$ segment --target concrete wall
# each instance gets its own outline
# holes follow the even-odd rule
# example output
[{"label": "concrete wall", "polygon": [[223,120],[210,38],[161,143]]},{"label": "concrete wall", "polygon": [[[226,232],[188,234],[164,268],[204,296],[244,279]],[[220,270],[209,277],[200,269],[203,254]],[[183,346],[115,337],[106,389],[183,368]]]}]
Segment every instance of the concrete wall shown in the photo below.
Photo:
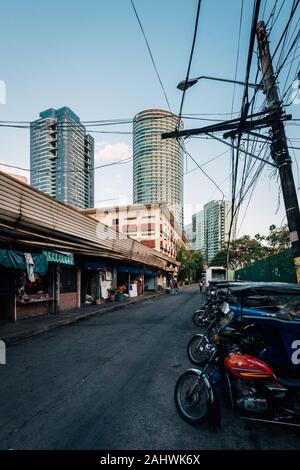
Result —
[{"label": "concrete wall", "polygon": [[17,320],[48,314],[50,313],[50,303],[48,302],[37,302],[39,303],[35,303],[21,304],[17,303],[16,310]]},{"label": "concrete wall", "polygon": [[78,307],[77,306],[77,292],[73,292],[75,293],[60,293],[59,310],[66,310],[74,308]]}]

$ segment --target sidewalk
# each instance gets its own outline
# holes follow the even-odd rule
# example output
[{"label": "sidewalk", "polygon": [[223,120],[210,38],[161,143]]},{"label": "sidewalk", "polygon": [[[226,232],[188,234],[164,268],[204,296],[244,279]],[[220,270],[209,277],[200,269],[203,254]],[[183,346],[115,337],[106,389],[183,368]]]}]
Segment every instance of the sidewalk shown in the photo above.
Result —
[{"label": "sidewalk", "polygon": [[146,293],[139,297],[124,300],[120,302],[116,302],[112,303],[106,302],[100,305],[84,305],[80,308],[72,309],[67,311],[63,311],[55,315],[39,316],[18,321],[20,322],[0,325],[0,340],[3,340],[7,346],[11,345],[30,337],[36,335],[46,332],[59,327],[68,325],[79,321],[88,319],[97,315],[98,314],[103,314],[122,309],[141,302],[157,298],[167,294],[164,291],[160,292],[156,292]]}]

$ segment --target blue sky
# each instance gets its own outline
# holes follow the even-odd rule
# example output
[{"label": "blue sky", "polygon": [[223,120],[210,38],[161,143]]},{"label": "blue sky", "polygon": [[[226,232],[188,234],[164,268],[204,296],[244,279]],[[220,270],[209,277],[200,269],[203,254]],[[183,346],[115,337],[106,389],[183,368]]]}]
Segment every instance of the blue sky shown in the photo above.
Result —
[{"label": "blue sky", "polygon": [[[129,0],[53,0],[49,3],[36,0],[11,0],[2,3],[0,21],[0,50],[1,64],[0,79],[5,81],[7,89],[6,105],[0,105],[0,120],[35,120],[40,111],[50,107],[70,106],[83,121],[100,119],[131,118],[138,112],[146,108],[167,107]],[[134,0],[144,27],[173,111],[178,112],[182,93],[176,89],[177,83],[185,77],[192,39],[197,0]],[[199,29],[191,72],[191,77],[201,74],[234,78],[241,0],[203,0],[200,14]],[[282,203],[276,215],[278,184],[274,178],[269,180],[270,171],[266,170],[253,196],[240,233],[266,233],[271,223],[281,224],[284,218]],[[233,85],[203,81],[187,91],[183,113],[229,113],[231,109]],[[132,172],[131,163],[96,171],[95,184],[97,205],[131,202],[132,184]],[[0,128],[0,161],[25,168],[29,168],[29,130]],[[201,209],[202,204],[213,198],[220,198],[220,191],[198,170],[185,176],[185,222],[189,223],[192,212]],[[97,163],[118,160],[131,154],[132,136],[119,134],[93,134],[96,141]],[[245,0],[237,79],[244,80],[253,1]],[[210,140],[194,139],[186,147],[200,164],[226,150],[224,145]],[[228,153],[204,168],[218,184],[228,176],[230,168]],[[288,0],[282,12],[270,40],[277,43],[292,3]],[[234,110],[239,112],[243,88],[236,87]],[[222,191],[230,198],[230,183],[228,178],[222,185]],[[104,129],[131,131],[131,126],[122,125]],[[288,127],[289,136],[298,137],[298,127]],[[275,1],[268,0],[265,12],[267,18]],[[185,128],[206,124],[185,120]],[[299,105],[289,108],[295,117],[299,117]],[[194,164],[187,160],[186,169],[192,169]],[[243,206],[240,221],[247,206]]]}]

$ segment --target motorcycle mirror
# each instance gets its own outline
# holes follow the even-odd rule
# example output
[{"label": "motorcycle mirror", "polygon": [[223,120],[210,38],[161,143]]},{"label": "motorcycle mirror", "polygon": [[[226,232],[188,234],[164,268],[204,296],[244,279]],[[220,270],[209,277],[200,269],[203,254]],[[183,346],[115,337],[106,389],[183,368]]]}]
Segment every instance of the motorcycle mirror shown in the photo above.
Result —
[{"label": "motorcycle mirror", "polygon": [[223,302],[222,307],[221,305],[221,309],[222,313],[227,314],[230,312],[230,308],[228,302]]}]

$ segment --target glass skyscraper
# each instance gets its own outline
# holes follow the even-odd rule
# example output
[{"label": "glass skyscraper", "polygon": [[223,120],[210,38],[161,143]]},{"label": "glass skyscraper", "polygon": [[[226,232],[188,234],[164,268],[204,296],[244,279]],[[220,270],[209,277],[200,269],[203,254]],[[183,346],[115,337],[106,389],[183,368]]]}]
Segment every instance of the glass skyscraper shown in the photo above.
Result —
[{"label": "glass skyscraper", "polygon": [[178,126],[179,119],[177,115],[165,110],[155,109],[149,109],[139,113],[134,117],[133,126],[133,204],[156,203],[166,203],[170,211],[172,211],[178,224],[182,229],[183,217],[183,153],[179,142],[175,139],[171,139],[161,140],[161,134],[165,132],[174,131]]},{"label": "glass skyscraper", "polygon": [[[202,210],[192,215],[192,230],[188,237],[193,241],[192,248],[201,251],[204,257],[204,261],[209,263],[221,249],[228,240],[232,217],[231,208],[232,206],[231,201],[221,200],[214,200],[205,204]],[[234,240],[236,236],[236,218],[234,218],[231,231],[231,240]]]},{"label": "glass skyscraper", "polygon": [[31,185],[58,200],[77,208],[88,208],[94,206],[94,138],[86,133],[86,129],[81,123],[79,118],[68,106],[57,109],[50,108],[40,113],[39,119],[31,123],[30,134],[30,155]]}]

